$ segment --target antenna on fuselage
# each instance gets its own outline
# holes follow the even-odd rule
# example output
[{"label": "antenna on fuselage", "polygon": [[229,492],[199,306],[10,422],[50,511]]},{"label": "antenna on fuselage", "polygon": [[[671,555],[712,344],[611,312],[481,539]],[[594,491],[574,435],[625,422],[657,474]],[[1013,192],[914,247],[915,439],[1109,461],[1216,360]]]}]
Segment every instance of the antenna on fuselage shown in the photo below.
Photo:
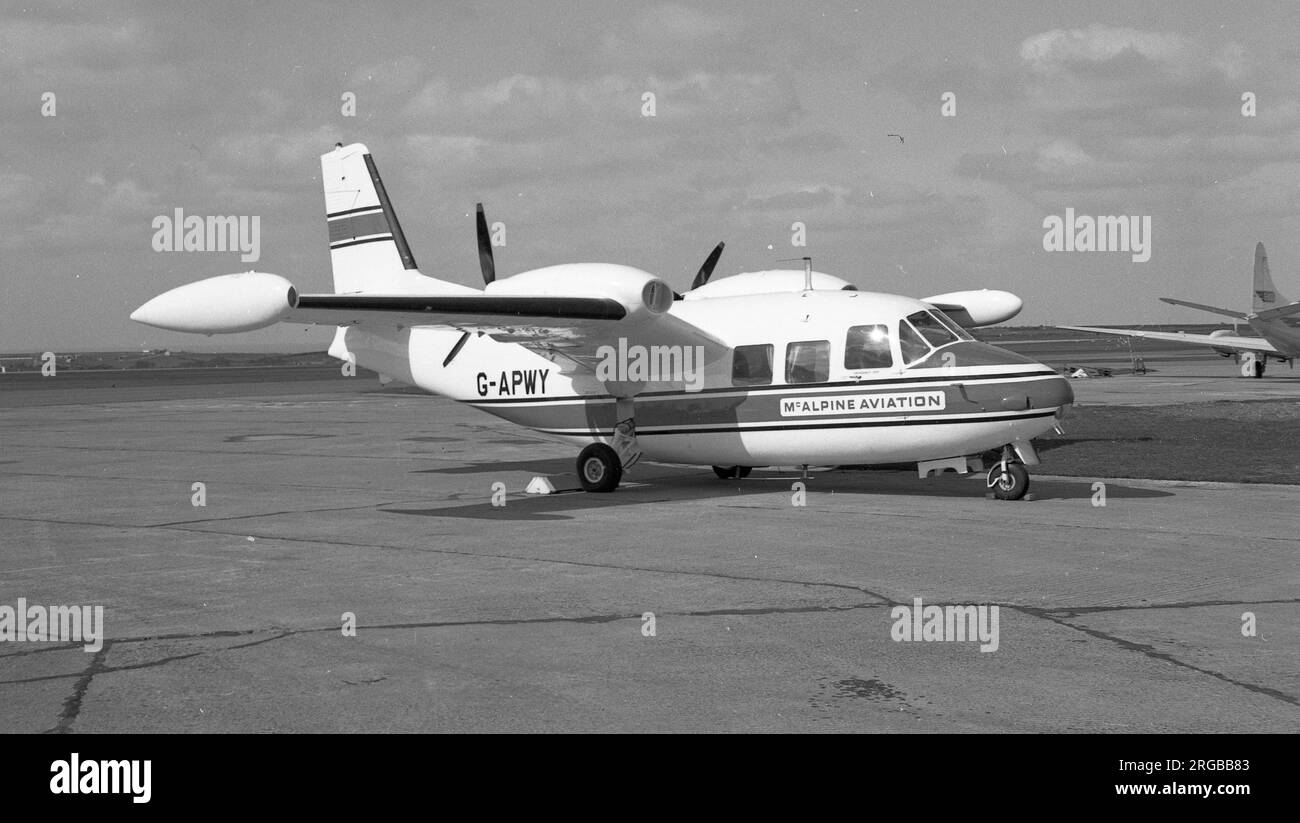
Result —
[{"label": "antenna on fuselage", "polygon": [[795,258],[781,259],[776,262],[793,262],[800,259],[804,264],[805,282],[805,290],[810,292],[813,288],[812,281],[812,257],[803,257],[801,258]]}]

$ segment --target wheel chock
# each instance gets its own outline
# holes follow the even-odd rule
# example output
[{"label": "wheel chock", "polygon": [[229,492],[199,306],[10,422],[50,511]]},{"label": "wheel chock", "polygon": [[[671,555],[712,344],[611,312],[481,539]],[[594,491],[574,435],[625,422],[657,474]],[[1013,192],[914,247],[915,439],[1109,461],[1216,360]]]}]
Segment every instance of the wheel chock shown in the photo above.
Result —
[{"label": "wheel chock", "polygon": [[525,489],[525,494],[550,494],[555,492],[556,488],[549,478],[545,476],[534,476]]},{"label": "wheel chock", "polygon": [[577,478],[576,474],[559,474],[546,476],[534,476],[525,489],[525,494],[536,495],[551,494],[562,492],[580,491],[582,487]]}]

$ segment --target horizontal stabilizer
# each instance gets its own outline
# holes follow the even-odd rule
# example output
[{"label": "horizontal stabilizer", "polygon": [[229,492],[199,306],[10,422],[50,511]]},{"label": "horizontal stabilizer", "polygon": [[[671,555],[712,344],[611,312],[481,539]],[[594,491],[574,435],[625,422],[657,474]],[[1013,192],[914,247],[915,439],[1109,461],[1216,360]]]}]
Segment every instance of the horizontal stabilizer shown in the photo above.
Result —
[{"label": "horizontal stabilizer", "polygon": [[1287,305],[1258,312],[1255,316],[1256,319],[1267,321],[1289,316],[1300,314],[1300,302],[1296,302]]}]

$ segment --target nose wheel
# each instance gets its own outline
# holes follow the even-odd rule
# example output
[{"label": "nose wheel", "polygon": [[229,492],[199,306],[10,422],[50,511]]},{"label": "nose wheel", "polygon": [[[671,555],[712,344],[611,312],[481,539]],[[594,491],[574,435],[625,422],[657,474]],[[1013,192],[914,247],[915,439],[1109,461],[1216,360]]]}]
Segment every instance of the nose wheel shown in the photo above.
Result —
[{"label": "nose wheel", "polygon": [[1020,500],[1026,495],[1030,482],[1029,474],[1023,463],[1016,461],[1013,449],[1009,445],[1004,448],[1002,459],[991,468],[987,476],[987,487],[991,489],[995,498],[1001,500]]}]

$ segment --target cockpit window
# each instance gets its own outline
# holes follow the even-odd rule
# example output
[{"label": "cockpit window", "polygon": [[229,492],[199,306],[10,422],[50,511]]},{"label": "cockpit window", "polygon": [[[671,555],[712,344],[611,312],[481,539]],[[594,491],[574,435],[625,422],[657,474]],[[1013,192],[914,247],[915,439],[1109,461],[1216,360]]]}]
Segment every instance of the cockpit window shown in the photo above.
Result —
[{"label": "cockpit window", "polygon": [[792,384],[826,382],[829,376],[829,341],[803,341],[788,343],[785,368],[786,382]]},{"label": "cockpit window", "polygon": [[944,312],[935,308],[931,313],[943,323],[947,328],[955,333],[960,340],[973,341],[974,337]]},{"label": "cockpit window", "polygon": [[925,340],[907,321],[900,321],[899,334],[900,351],[905,365],[909,365],[928,356],[932,350]]},{"label": "cockpit window", "polygon": [[890,368],[893,364],[888,327],[878,324],[849,327],[845,347],[844,366],[847,370]]},{"label": "cockpit window", "polygon": [[926,311],[919,311],[906,318],[918,332],[933,346],[937,348],[950,343],[956,342],[959,338],[935,317]]}]

